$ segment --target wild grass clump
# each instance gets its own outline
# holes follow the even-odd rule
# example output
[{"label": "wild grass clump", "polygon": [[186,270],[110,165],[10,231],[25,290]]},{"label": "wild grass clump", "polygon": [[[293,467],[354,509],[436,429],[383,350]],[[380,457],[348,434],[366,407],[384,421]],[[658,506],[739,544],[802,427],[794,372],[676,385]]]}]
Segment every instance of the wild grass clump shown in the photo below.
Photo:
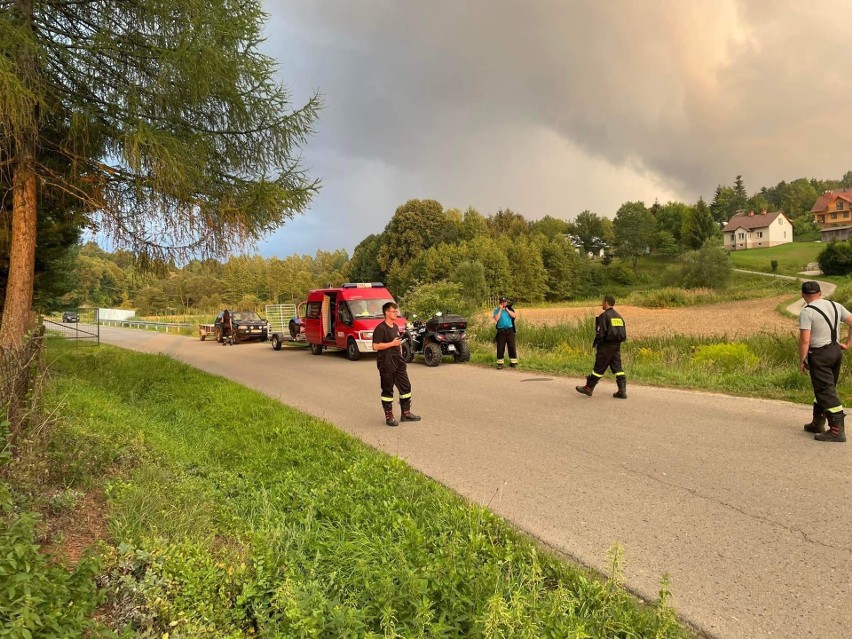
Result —
[{"label": "wild grass clump", "polygon": [[46,399],[63,405],[63,440],[95,453],[91,466],[70,450],[66,461],[57,449],[56,465],[70,468],[70,488],[99,480],[105,484],[114,548],[104,556],[105,567],[100,578],[110,598],[102,609],[116,628],[144,636],[217,637],[518,637],[619,636],[673,638],[687,635],[675,622],[666,599],[660,608],[639,607],[617,582],[598,579],[541,551],[486,508],[466,504],[447,489],[413,471],[403,461],[375,451],[328,425],[247,389],[170,360],[106,347],[73,351],[59,345],[55,380]]},{"label": "wild grass clump", "polygon": [[[61,639],[74,636],[103,637],[103,628],[90,618],[101,599],[95,578],[100,568],[100,561],[94,556],[86,557],[75,566],[65,566],[40,552],[40,515],[30,509],[34,496],[21,493],[17,484],[10,483],[9,476],[22,472],[19,459],[13,459],[10,444],[11,433],[8,421],[0,421],[0,585],[0,637],[36,637],[48,639]],[[56,494],[49,507],[59,509],[68,507],[79,494],[74,492]],[[9,466],[14,463],[19,466],[11,474]],[[18,441],[28,434],[18,432]]]},{"label": "wild grass clump", "polygon": [[718,343],[696,347],[693,358],[697,365],[729,372],[739,369],[753,369],[759,364],[759,358],[751,352],[746,344],[740,343]]}]

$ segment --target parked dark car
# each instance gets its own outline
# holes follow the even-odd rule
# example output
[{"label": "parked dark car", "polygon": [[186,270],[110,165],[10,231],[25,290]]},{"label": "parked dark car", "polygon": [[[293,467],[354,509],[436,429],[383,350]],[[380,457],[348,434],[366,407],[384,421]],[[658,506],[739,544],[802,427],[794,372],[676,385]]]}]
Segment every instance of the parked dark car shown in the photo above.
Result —
[{"label": "parked dark car", "polygon": [[62,323],[78,323],[79,321],[78,313],[75,311],[64,311],[62,317]]},{"label": "parked dark car", "polygon": [[[232,317],[232,321],[234,330],[233,343],[255,339],[266,341],[268,338],[268,324],[266,319],[261,319],[255,311],[229,311]],[[222,342],[225,338],[223,331],[222,319],[225,311],[221,311],[218,315],[215,321],[215,334],[217,342]]]}]

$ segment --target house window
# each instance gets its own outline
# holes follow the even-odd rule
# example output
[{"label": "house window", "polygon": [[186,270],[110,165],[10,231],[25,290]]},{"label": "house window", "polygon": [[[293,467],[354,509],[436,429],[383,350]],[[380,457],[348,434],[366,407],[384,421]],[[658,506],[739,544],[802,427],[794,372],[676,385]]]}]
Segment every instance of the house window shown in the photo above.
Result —
[{"label": "house window", "polygon": [[844,201],[838,199],[836,202],[836,209],[837,211],[844,210]]},{"label": "house window", "polygon": [[783,225],[783,219],[780,217],[779,216],[778,223],[779,225]]},{"label": "house window", "polygon": [[757,232],[757,236],[758,238],[762,238],[763,237],[763,233],[761,232]]},{"label": "house window", "polygon": [[744,233],[742,232],[741,231],[738,235],[740,240],[744,239]]},{"label": "house window", "polygon": [[831,213],[830,215],[830,219],[834,220],[837,219],[837,214],[835,213]]},{"label": "house window", "polygon": [[785,230],[784,232],[784,236],[785,240],[787,238],[787,234]]}]

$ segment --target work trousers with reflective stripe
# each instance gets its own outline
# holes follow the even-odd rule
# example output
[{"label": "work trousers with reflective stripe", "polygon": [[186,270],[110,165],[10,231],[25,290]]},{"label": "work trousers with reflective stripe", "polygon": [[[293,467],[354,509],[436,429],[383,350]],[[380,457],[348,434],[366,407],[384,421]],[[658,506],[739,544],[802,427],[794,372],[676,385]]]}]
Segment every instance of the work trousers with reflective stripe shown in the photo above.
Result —
[{"label": "work trousers with reflective stripe", "polygon": [[597,345],[595,362],[593,370],[593,376],[598,379],[602,377],[608,367],[617,376],[624,376],[622,366],[620,350],[621,342],[603,342]]},{"label": "work trousers with reflective stripe", "polygon": [[836,387],[840,374],[843,352],[838,343],[834,342],[825,346],[810,350],[807,358],[810,376],[814,392],[815,406],[828,415],[841,412],[843,408]]},{"label": "work trousers with reflective stripe", "polygon": [[405,367],[394,371],[380,370],[381,394],[382,407],[386,410],[392,407],[394,395],[394,387],[395,385],[399,392],[400,405],[403,411],[409,410],[411,402],[411,386]]},{"label": "work trousers with reflective stripe", "polygon": [[497,359],[498,363],[503,364],[506,347],[508,347],[508,352],[510,363],[515,364],[518,362],[516,348],[515,331],[511,328],[497,329]]}]

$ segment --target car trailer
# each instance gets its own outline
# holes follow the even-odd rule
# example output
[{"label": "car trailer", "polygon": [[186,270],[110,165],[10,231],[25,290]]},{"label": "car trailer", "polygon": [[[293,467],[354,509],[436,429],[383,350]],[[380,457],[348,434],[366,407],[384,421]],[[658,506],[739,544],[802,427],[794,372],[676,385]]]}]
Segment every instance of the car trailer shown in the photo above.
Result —
[{"label": "car trailer", "polygon": [[268,326],[268,333],[274,350],[279,351],[286,342],[295,343],[301,343],[305,342],[301,318],[301,312],[304,307],[304,303],[297,304],[285,304],[266,305],[265,310]]}]

